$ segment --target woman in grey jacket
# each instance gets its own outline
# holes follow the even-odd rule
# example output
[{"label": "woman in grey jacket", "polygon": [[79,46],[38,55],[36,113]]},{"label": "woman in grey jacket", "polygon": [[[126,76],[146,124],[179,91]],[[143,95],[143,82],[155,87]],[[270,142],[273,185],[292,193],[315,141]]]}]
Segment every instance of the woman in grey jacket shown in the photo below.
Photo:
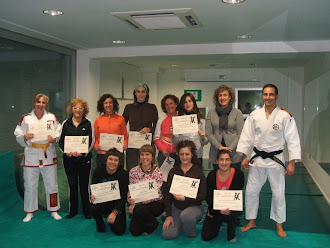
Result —
[{"label": "woman in grey jacket", "polygon": [[216,157],[217,151],[223,149],[228,150],[232,152],[232,167],[239,169],[240,165],[242,159],[240,154],[236,153],[237,146],[243,127],[244,123],[244,119],[241,111],[232,106],[235,100],[235,93],[232,87],[226,85],[222,85],[215,89],[213,100],[215,105],[215,109],[210,110],[207,116],[206,121],[206,135],[211,144],[209,156],[209,160],[213,165],[214,169],[218,169],[218,165],[216,162]]}]

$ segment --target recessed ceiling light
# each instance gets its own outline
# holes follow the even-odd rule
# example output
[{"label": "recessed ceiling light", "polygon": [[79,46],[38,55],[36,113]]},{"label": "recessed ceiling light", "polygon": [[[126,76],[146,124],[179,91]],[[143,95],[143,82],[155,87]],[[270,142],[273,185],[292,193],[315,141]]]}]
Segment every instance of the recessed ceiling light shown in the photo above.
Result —
[{"label": "recessed ceiling light", "polygon": [[49,15],[54,16],[63,15],[64,13],[64,12],[57,10],[44,10],[43,13]]},{"label": "recessed ceiling light", "polygon": [[113,40],[113,44],[123,44],[126,42],[123,40]]},{"label": "recessed ceiling light", "polygon": [[242,39],[247,39],[253,37],[250,35],[238,35],[237,38]]},{"label": "recessed ceiling light", "polygon": [[170,66],[175,67],[180,66],[177,64],[173,64]]},{"label": "recessed ceiling light", "polygon": [[244,2],[246,0],[222,0],[224,3],[235,4]]}]

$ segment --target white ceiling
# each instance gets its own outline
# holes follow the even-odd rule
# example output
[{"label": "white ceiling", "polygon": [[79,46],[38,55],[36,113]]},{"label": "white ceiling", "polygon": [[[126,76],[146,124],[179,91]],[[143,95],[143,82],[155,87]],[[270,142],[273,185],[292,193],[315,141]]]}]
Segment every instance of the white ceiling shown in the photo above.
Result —
[{"label": "white ceiling", "polygon": [[[233,5],[224,3],[220,0],[95,0],[0,0],[0,27],[74,49],[89,49],[98,48],[175,45],[224,43],[261,42],[277,41],[281,42],[302,41],[330,41],[330,0],[247,0],[241,4]],[[312,58],[320,56],[317,46],[314,53],[272,54],[216,55],[182,56],[167,56],[148,58],[131,58],[111,59],[115,61],[130,63],[140,66],[157,65],[167,67],[178,62],[183,67],[204,67],[214,64],[224,67],[237,67],[254,63],[265,66],[284,66],[300,65]],[[138,31],[109,13],[116,12],[141,11],[149,10],[172,9],[177,8],[191,8],[202,23],[202,27],[185,29]],[[63,11],[65,15],[53,17],[41,13],[46,9],[54,9]],[[245,34],[252,35],[249,40],[240,40],[236,36]],[[126,40],[125,44],[113,44],[112,40]]]}]

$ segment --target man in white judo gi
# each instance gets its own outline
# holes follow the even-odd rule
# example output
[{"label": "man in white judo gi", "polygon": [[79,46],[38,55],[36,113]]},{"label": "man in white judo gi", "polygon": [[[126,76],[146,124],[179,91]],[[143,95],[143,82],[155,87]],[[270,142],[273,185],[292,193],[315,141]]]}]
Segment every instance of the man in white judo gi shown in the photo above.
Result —
[{"label": "man in white judo gi", "polygon": [[[39,174],[42,173],[46,193],[47,209],[55,220],[60,220],[61,216],[57,212],[60,207],[57,180],[57,165],[58,161],[55,149],[55,142],[60,138],[61,125],[54,114],[44,111],[48,101],[48,96],[40,93],[34,97],[33,104],[35,107],[30,114],[27,114],[22,117],[14,132],[17,141],[24,149],[24,157],[22,163],[24,167],[24,210],[27,214],[23,221],[24,222],[29,222],[33,217],[33,213],[38,210],[38,188]],[[38,136],[38,132],[30,131],[40,129],[47,133],[51,133],[53,134],[46,137]]]},{"label": "man in white judo gi", "polygon": [[[282,227],[282,223],[286,221],[285,182],[285,175],[291,176],[295,171],[295,163],[301,159],[301,152],[300,141],[295,121],[291,114],[285,110],[277,107],[278,91],[277,86],[270,84],[266,84],[263,88],[263,95],[264,107],[252,112],[245,122],[236,151],[243,154],[242,167],[249,170],[248,180],[246,189],[245,208],[246,218],[250,222],[240,230],[244,232],[256,227],[255,221],[257,217],[259,202],[259,196],[261,189],[268,178],[272,192],[272,198],[270,218],[276,222],[276,228],[278,236],[283,237],[287,236]],[[289,158],[289,164],[285,168],[283,151],[285,143],[287,143]],[[250,161],[249,162],[246,155],[250,154],[253,149]]]}]

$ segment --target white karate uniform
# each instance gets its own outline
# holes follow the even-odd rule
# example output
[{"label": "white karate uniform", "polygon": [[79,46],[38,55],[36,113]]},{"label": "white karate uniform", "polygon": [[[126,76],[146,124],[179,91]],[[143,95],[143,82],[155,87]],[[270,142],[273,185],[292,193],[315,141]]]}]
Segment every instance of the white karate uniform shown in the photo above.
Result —
[{"label": "white karate uniform", "polygon": [[[54,114],[44,111],[43,117],[39,120],[36,116],[33,109],[30,114],[24,115],[21,119],[14,132],[17,141],[24,149],[24,157],[22,163],[24,167],[23,174],[24,172],[24,211],[28,213],[32,213],[38,210],[38,189],[39,173],[42,174],[46,192],[47,210],[51,212],[56,212],[60,207],[57,180],[57,165],[58,161],[55,149],[55,143],[50,143],[46,151],[46,158],[42,148],[33,148],[32,145],[31,140],[24,142],[24,135],[28,133],[28,124],[35,124],[47,122],[47,123],[52,122],[54,125],[56,142],[60,138],[61,125]],[[38,141],[34,143],[47,144],[47,141]]]},{"label": "white karate uniform", "polygon": [[[301,158],[301,149],[299,136],[295,121],[291,114],[277,106],[267,120],[265,109],[261,108],[252,112],[245,122],[236,151],[248,155],[255,146],[259,151],[272,152],[284,149],[285,142],[287,144],[289,156],[289,160],[299,161]],[[259,194],[262,187],[268,178],[270,183],[272,192],[271,218],[278,223],[282,223],[286,221],[285,191],[285,181],[284,168],[278,163],[269,158],[265,159],[258,157],[251,161],[246,191],[245,204],[246,219],[250,220],[257,218],[259,203]],[[275,156],[285,164],[283,152]],[[251,157],[256,154],[253,150]]]}]

